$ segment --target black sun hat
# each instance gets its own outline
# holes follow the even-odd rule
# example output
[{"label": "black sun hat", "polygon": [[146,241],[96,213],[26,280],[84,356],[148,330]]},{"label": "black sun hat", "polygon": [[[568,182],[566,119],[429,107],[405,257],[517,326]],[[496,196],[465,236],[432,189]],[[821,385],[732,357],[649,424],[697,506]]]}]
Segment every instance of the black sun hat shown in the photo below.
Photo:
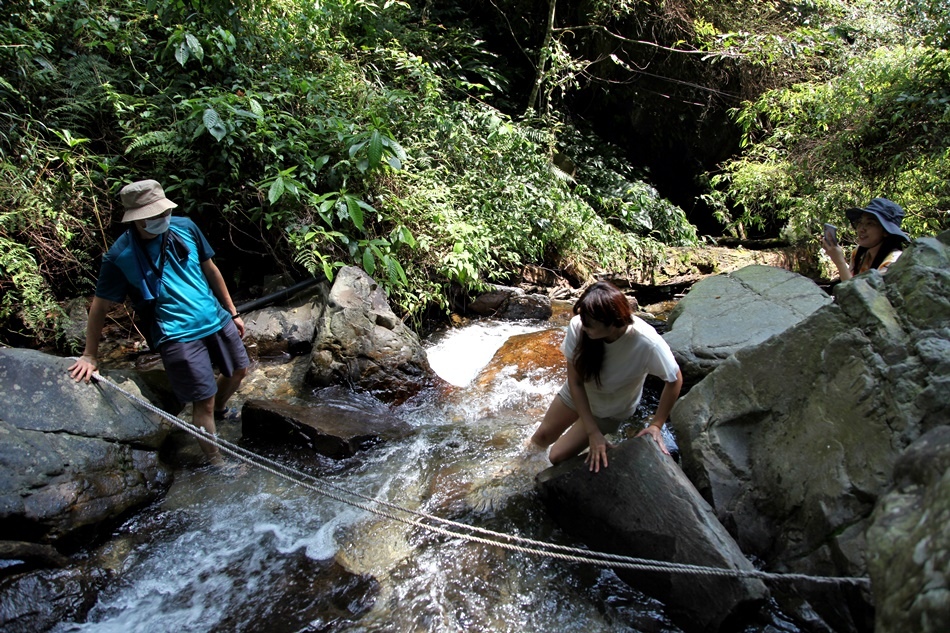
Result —
[{"label": "black sun hat", "polygon": [[875,198],[864,208],[853,207],[846,210],[846,216],[853,227],[860,219],[862,214],[867,213],[874,215],[887,233],[900,237],[910,242],[909,236],[901,230],[900,225],[905,214],[904,209],[899,205],[885,198]]}]

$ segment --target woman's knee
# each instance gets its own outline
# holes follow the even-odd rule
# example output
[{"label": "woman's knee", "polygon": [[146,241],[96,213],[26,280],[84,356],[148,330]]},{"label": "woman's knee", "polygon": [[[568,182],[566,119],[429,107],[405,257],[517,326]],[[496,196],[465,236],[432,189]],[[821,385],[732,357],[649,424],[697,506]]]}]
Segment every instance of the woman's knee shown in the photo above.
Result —
[{"label": "woman's knee", "polygon": [[538,428],[530,439],[531,443],[543,448],[550,446],[557,438],[552,433],[546,432],[546,430],[542,428]]},{"label": "woman's knee", "polygon": [[552,464],[557,464],[580,454],[586,447],[586,443],[576,442],[573,437],[566,435],[558,441],[554,443],[549,452],[549,459]]},{"label": "woman's knee", "polygon": [[556,465],[571,457],[567,455],[555,450],[552,448],[549,452],[548,458],[552,465]]}]

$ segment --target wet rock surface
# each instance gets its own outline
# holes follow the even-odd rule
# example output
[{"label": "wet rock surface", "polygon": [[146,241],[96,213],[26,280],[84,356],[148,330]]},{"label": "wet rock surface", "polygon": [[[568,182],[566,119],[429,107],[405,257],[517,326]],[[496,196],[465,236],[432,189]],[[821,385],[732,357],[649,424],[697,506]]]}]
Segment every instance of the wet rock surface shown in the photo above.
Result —
[{"label": "wet rock surface", "polygon": [[[950,408],[950,332],[946,244],[950,237],[918,241],[914,256],[895,265],[884,279],[874,273],[839,287],[835,302],[782,333],[782,344],[767,341],[738,352],[693,389],[704,399],[680,402],[673,416],[687,472],[746,554],[761,556],[769,570],[844,575],[870,573],[875,585],[874,595],[816,585],[774,595],[804,630],[869,631],[873,626],[872,601],[882,621],[899,628],[933,622],[942,631],[946,584],[945,500],[947,471],[943,436],[913,443],[926,432],[947,428]],[[77,490],[101,495],[75,516],[97,507],[106,519],[79,528],[60,517],[31,533],[42,538],[0,548],[7,560],[21,560],[2,574],[0,621],[4,630],[42,630],[59,621],[80,621],[101,589],[124,563],[109,563],[107,554],[94,554],[86,565],[74,556],[63,566],[64,551],[48,544],[112,526],[118,489],[141,489],[141,476],[160,482],[164,466],[143,461],[163,439],[106,425],[87,424],[68,407],[50,413],[44,400],[0,396],[0,424],[6,433],[0,482],[19,481],[17,491],[38,481],[51,493],[34,498],[32,508],[67,509],[61,501]],[[247,594],[249,604],[237,606],[228,627],[249,631],[247,622],[313,622],[331,631],[358,621],[379,598],[379,585],[371,575],[334,572],[328,564],[269,544],[264,538],[260,549],[279,564],[260,587],[274,587],[274,594]],[[507,345],[476,382],[479,389],[493,389],[507,380],[539,381],[532,366],[553,374],[563,370],[556,330]],[[383,370],[346,347],[324,349],[341,370],[327,382],[376,392],[399,401],[427,382],[404,370],[403,347],[392,346],[395,383],[373,377]],[[286,364],[256,364],[235,400],[278,398],[296,406],[315,401],[304,379],[310,359],[300,358]],[[440,510],[470,518],[470,474],[452,466],[456,440],[447,421],[444,473],[429,494]],[[77,435],[79,444],[102,432],[121,450],[92,449],[89,463],[77,460],[73,450],[37,435]],[[66,360],[53,358],[51,371],[40,370],[38,384],[56,399],[63,395]],[[114,374],[116,378],[159,403],[161,387],[137,373]],[[91,410],[112,409],[139,425],[119,400],[99,392]],[[371,328],[396,326],[366,292]],[[73,468],[93,473],[79,488],[62,484]],[[102,460],[118,460],[120,477],[95,474]],[[733,624],[719,603],[700,620]],[[568,521],[584,518],[572,499],[551,513],[566,513]],[[30,532],[38,523],[35,515],[23,524],[4,515],[4,526]],[[17,495],[0,498],[0,511],[7,512],[23,500]],[[58,416],[65,431],[41,428],[44,417]],[[40,469],[24,460],[35,450],[48,456]],[[460,600],[475,586],[498,592],[481,579],[457,591]],[[500,431],[487,440],[506,447],[511,438]],[[389,522],[378,522],[378,539],[394,532]],[[496,417],[523,404],[516,402],[486,413]],[[409,564],[395,572],[411,578],[419,567]],[[387,574],[391,564],[363,566]],[[236,423],[223,429],[228,436],[242,432]],[[581,582],[603,582],[580,570]],[[658,614],[656,621],[663,630],[674,628]],[[505,501],[517,505],[527,498],[517,495]],[[470,397],[472,392],[458,389],[456,397]],[[26,414],[36,414],[36,419],[21,425]],[[16,434],[15,450],[5,445]],[[192,437],[186,444],[197,453]],[[411,551],[408,540],[398,546]]]},{"label": "wet rock surface", "polygon": [[[835,301],[779,335],[734,353],[678,402],[671,415],[683,455],[683,468],[745,552],[761,558],[769,571],[788,571],[814,575],[863,577],[868,573],[867,558],[874,555],[865,537],[875,508],[894,482],[894,466],[911,443],[929,430],[950,424],[950,346],[947,342],[950,331],[950,233],[917,240],[884,276],[874,270],[836,287]],[[840,631],[867,630],[873,617],[870,596],[816,590],[805,595],[821,626]]]},{"label": "wet rock surface", "polygon": [[107,583],[108,574],[93,565],[82,563],[64,569],[48,569],[10,575],[0,579],[0,629],[7,633],[35,633],[49,630],[61,621],[75,619],[82,619],[94,604],[99,592]]},{"label": "wet rock surface", "polygon": [[[537,477],[538,489],[542,499],[564,529],[585,542],[593,549],[637,558],[745,571],[754,569],[709,507],[671,458],[664,455],[649,437],[627,440],[609,452],[609,467],[592,474],[580,456],[541,472]],[[758,580],[714,577],[617,568],[617,574],[633,586],[663,602],[676,621],[687,631],[716,631],[730,618],[740,618],[744,612],[757,610],[768,596],[768,589]]]},{"label": "wet rock surface", "polygon": [[[157,451],[167,432],[155,415],[136,408],[123,395],[100,386],[74,382],[65,371],[72,361],[29,350],[0,349],[0,431],[5,439],[0,445],[0,520],[4,522],[6,538],[31,542],[55,544],[66,538],[80,538],[79,532],[95,531],[97,525],[153,500],[170,484],[170,471],[159,461]],[[124,389],[142,395],[137,385],[118,376]]]},{"label": "wet rock surface", "polygon": [[241,413],[243,436],[251,441],[298,446],[302,444],[320,454],[337,459],[347,458],[385,441],[405,438],[413,433],[412,427],[394,416],[384,406],[372,409],[330,404],[311,403],[305,406],[291,404],[283,401],[251,399],[245,402]]}]

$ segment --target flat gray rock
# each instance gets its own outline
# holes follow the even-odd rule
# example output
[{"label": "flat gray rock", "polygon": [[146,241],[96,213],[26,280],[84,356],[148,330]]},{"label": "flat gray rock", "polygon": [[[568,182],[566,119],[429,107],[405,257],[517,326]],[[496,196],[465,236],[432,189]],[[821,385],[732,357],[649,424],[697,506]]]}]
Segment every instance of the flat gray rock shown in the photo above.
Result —
[{"label": "flat gray rock", "polygon": [[[541,498],[564,530],[581,539],[594,550],[653,560],[745,571],[754,569],[704,500],[670,457],[663,454],[649,437],[628,440],[608,452],[610,466],[592,474],[581,456],[541,472],[536,479]],[[617,568],[616,573],[626,582],[663,602],[677,622],[688,630],[715,630],[728,618],[748,609],[756,609],[769,593],[760,580],[633,570]]]},{"label": "flat gray rock", "polygon": [[697,283],[672,311],[664,338],[670,346],[688,383],[696,382],[716,368],[721,362],[740,349],[765,341],[801,321],[818,309],[832,302],[832,298],[809,279],[783,269],[765,265],[750,265],[735,272],[707,278]]}]

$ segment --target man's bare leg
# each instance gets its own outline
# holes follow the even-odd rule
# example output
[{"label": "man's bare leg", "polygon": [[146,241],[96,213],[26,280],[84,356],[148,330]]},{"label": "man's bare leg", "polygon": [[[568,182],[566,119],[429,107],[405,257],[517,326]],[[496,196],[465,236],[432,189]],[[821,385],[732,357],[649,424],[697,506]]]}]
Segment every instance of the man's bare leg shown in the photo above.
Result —
[{"label": "man's bare leg", "polygon": [[227,402],[236,391],[247,374],[247,367],[235,371],[231,377],[221,375],[217,380],[217,393],[214,399],[214,411],[222,412],[225,410]]},{"label": "man's bare leg", "polygon": [[[193,403],[193,411],[192,420],[194,425],[204,430],[213,436],[216,432],[216,428],[214,418],[214,409],[215,397],[213,396],[207,399]],[[223,465],[223,459],[217,446],[213,443],[204,439],[198,439],[199,444],[211,464],[216,465]]]}]

